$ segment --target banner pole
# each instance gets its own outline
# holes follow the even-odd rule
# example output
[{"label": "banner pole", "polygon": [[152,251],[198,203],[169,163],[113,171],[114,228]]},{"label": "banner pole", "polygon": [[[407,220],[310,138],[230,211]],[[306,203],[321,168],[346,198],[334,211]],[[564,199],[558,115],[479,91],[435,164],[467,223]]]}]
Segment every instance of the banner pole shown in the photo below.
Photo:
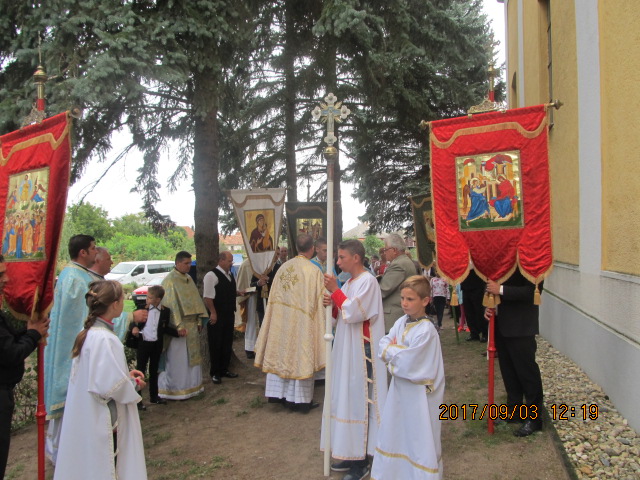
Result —
[{"label": "banner pole", "polygon": [[[324,476],[329,478],[330,474],[331,442],[331,406],[332,384],[332,356],[333,328],[332,305],[326,306],[326,319],[324,341],[325,339],[325,353],[326,357],[325,376],[325,392],[323,416],[324,424]],[[332,158],[333,151],[328,150],[333,147],[328,147],[325,152],[325,156],[327,159],[327,259],[326,261],[327,269],[326,273],[333,274],[334,256],[334,211],[333,207],[334,185],[334,158]]]},{"label": "banner pole", "polygon": [[494,434],[494,422],[491,416],[492,407],[494,404],[494,366],[496,349],[495,346],[495,310],[492,310],[489,322],[488,360],[488,399],[489,411],[487,428],[490,435]]}]

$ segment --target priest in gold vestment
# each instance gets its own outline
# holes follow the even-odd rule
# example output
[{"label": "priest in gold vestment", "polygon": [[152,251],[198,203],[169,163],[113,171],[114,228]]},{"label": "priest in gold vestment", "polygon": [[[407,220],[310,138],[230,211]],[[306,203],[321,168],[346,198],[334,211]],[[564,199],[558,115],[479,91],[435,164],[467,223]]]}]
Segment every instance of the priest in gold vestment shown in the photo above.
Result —
[{"label": "priest in gold vestment", "polygon": [[171,400],[182,400],[190,398],[204,391],[201,369],[202,359],[199,338],[199,332],[203,323],[208,317],[207,310],[194,282],[188,273],[191,266],[191,255],[184,250],[176,254],[175,267],[162,282],[165,292],[162,304],[171,309],[171,322],[178,330],[181,336],[177,338],[170,337],[166,351],[164,371],[160,372],[158,379],[159,397]]},{"label": "priest in gold vestment", "polygon": [[314,373],[325,368],[325,352],[324,333],[325,311],[322,304],[324,289],[322,272],[310,261],[314,254],[313,237],[307,234],[300,234],[295,241],[299,255],[283,264],[275,275],[264,320],[256,343],[255,356],[255,365],[267,374],[265,395],[271,402],[282,403],[289,408],[306,413],[319,404],[313,402]]}]

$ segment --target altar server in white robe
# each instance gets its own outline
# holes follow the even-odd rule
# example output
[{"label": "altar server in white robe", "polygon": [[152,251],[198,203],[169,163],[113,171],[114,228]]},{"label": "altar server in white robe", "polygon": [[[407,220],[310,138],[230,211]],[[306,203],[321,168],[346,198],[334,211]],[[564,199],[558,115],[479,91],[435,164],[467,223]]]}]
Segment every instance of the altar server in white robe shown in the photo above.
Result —
[{"label": "altar server in white robe", "polygon": [[[336,281],[336,277],[325,273],[325,286],[332,296],[325,296],[325,304],[333,303],[334,316],[337,320],[335,338],[332,353],[333,366],[330,427],[332,456],[339,461],[330,466],[333,471],[349,471],[344,480],[360,480],[370,471],[367,456],[374,454],[381,417],[387,393],[387,379],[385,366],[378,356],[379,341],[384,335],[384,316],[380,289],[374,276],[369,273],[363,265],[364,246],[358,240],[348,240],[338,245],[338,265],[342,271],[351,274],[350,278],[339,290]],[[324,445],[325,426],[323,422],[320,446]]]},{"label": "altar server in white robe", "polygon": [[441,455],[441,424],[439,418],[440,406],[443,402],[445,380],[439,335],[433,324],[426,315],[425,310],[430,300],[430,283],[425,277],[416,275],[408,278],[401,286],[401,305],[405,315],[398,319],[387,335],[381,339],[379,354],[392,377],[386,403],[383,412],[382,421],[372,467],[371,480],[401,479],[406,480],[434,480],[443,478],[443,467]]},{"label": "altar server in white robe", "polygon": [[83,329],[77,337],[72,353],[73,358],[65,409],[65,420],[62,424],[54,480],[114,480],[147,480],[144,451],[140,423],[136,404],[142,399],[136,390],[145,386],[143,372],[128,369],[122,343],[114,332],[113,320],[122,313],[124,300],[123,291],[119,282],[103,280],[91,283],[86,297],[89,313]]}]

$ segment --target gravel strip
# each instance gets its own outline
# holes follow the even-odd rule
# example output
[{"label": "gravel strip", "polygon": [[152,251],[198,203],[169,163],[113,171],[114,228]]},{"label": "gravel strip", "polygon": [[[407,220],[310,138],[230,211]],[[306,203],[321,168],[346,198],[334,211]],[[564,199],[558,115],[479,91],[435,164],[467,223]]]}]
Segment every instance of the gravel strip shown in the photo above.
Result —
[{"label": "gravel strip", "polygon": [[[538,347],[537,358],[541,371],[544,389],[544,400],[546,408],[578,478],[588,478],[626,480],[640,480],[640,438],[615,408],[602,388],[591,381],[587,375],[573,362],[555,349],[544,338],[538,337]],[[593,421],[596,411],[593,405],[597,405],[597,418]]]}]

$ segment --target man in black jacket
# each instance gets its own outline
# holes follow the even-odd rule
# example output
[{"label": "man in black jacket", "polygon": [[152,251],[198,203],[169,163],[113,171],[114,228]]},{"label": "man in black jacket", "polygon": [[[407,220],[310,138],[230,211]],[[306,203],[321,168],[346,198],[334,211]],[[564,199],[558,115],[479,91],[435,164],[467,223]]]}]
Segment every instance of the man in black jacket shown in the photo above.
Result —
[{"label": "man in black jacket", "polygon": [[[534,304],[535,285],[527,280],[517,269],[514,274],[501,285],[489,280],[486,292],[500,296],[500,303],[496,309],[495,326],[495,338],[501,372],[507,396],[507,404],[509,408],[509,420],[525,422],[513,435],[523,437],[542,429],[543,388],[540,371],[535,358],[537,346],[535,337],[539,332],[539,306]],[[487,308],[484,316],[488,319],[492,310]],[[542,290],[542,282],[538,288]],[[515,415],[510,415],[515,411]]]},{"label": "man in black jacket", "polygon": [[[11,420],[14,409],[14,396],[13,392],[15,385],[21,381],[25,370],[24,361],[35,349],[40,339],[47,334],[49,323],[49,319],[45,317],[35,321],[29,319],[26,331],[17,334],[0,312],[0,478],[4,478],[10,443]],[[3,293],[4,287],[9,280],[6,270],[6,265],[4,261],[4,257],[0,254],[0,297]]]}]

